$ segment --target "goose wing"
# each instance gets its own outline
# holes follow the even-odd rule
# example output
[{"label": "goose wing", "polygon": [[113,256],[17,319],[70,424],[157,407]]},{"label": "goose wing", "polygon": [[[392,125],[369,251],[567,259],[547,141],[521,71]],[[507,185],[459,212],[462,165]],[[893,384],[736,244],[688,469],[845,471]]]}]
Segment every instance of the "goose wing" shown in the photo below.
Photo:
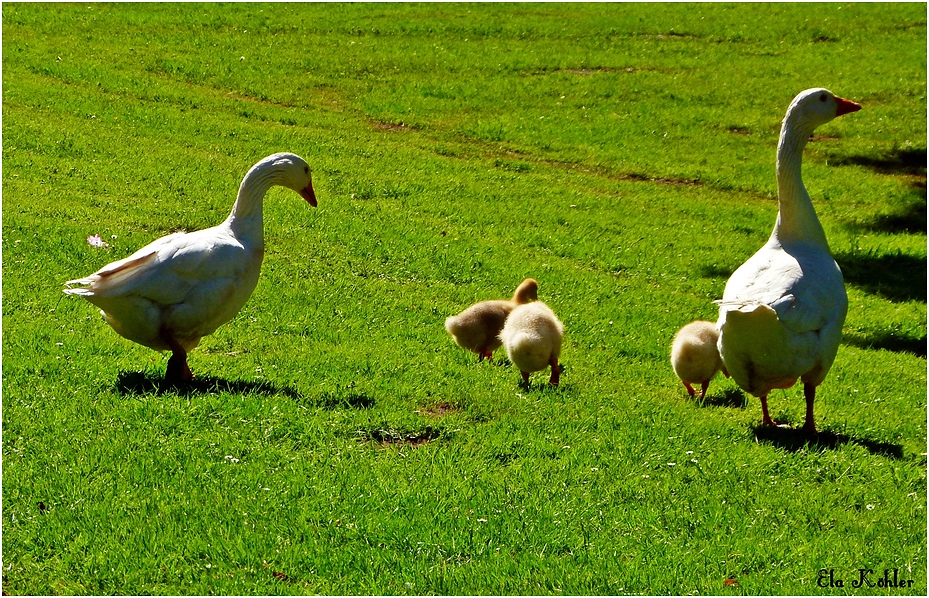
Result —
[{"label": "goose wing", "polygon": [[[220,234],[216,229],[206,229],[192,233],[177,233],[163,237],[140,249],[128,257],[105,266],[93,274],[86,277],[66,282],[65,293],[103,300],[128,296],[142,297],[162,305],[172,305],[184,301],[192,288],[198,285],[224,281],[229,285],[240,274],[246,249],[231,235]],[[223,289],[214,289],[221,293]]]},{"label": "goose wing", "polygon": [[797,334],[819,330],[844,315],[847,308],[847,298],[840,269],[828,253],[803,248],[787,250],[766,246],[747,261],[734,273],[727,283],[723,298],[720,302],[722,316],[730,310],[765,305],[774,310],[780,322],[789,330]]}]

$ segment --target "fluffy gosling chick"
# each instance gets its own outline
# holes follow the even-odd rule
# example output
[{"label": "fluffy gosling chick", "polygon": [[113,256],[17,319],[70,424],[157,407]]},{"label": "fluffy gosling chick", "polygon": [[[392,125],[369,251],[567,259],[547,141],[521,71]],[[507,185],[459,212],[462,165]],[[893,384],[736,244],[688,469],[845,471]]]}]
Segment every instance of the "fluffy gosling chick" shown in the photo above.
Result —
[{"label": "fluffy gosling chick", "polygon": [[504,345],[510,361],[520,369],[524,382],[528,385],[530,373],[543,370],[549,365],[551,368],[550,384],[557,387],[560,377],[560,367],[558,361],[560,354],[564,331],[564,327],[549,307],[542,302],[538,301],[516,307],[508,317],[500,334],[500,339]]},{"label": "fluffy gosling chick", "polygon": [[538,284],[536,280],[527,277],[519,286],[510,300],[491,300],[480,302],[471,306],[456,316],[449,316],[445,322],[446,330],[462,348],[477,353],[479,362],[486,357],[492,362],[492,352],[502,345],[499,336],[507,318],[516,307],[538,299]]},{"label": "fluffy gosling chick", "polygon": [[681,328],[675,336],[672,344],[671,357],[672,366],[678,378],[682,381],[690,396],[694,396],[696,392],[692,385],[697,383],[701,384],[700,399],[705,397],[710,381],[720,369],[728,377],[722,362],[717,346],[719,334],[715,324],[707,321],[694,321]]}]

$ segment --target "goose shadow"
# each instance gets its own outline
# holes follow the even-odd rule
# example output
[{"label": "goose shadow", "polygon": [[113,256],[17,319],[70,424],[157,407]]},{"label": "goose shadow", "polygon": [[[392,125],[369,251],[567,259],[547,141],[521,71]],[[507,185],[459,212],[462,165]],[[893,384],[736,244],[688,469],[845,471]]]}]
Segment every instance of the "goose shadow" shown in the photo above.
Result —
[{"label": "goose shadow", "polygon": [[807,448],[823,450],[833,450],[843,445],[852,444],[863,447],[872,454],[895,459],[903,459],[903,447],[898,444],[880,442],[865,438],[858,438],[825,430],[812,434],[806,432],[800,428],[776,427],[760,424],[753,427],[754,436],[757,442],[768,444],[791,452],[795,452]]},{"label": "goose shadow", "polygon": [[723,267],[716,264],[705,264],[698,267],[699,276],[703,278],[723,280],[727,280],[735,271],[733,268]]},{"label": "goose shadow", "polygon": [[837,166],[846,165],[857,165],[869,168],[881,174],[900,175],[906,175],[925,178],[927,171],[927,148],[893,148],[881,154],[873,155],[854,155],[832,158],[829,162]]},{"label": "goose shadow", "polygon": [[897,233],[926,233],[927,229],[927,148],[893,148],[881,154],[873,155],[856,155],[832,158],[830,162],[836,165],[856,165],[865,167],[881,174],[903,177],[913,192],[912,200],[900,210],[893,214],[877,216],[872,222],[861,225],[863,229],[876,232]]},{"label": "goose shadow", "polygon": [[252,393],[268,395],[282,395],[297,399],[304,399],[303,395],[289,387],[281,387],[265,381],[232,380],[211,376],[198,376],[189,382],[181,383],[171,383],[166,381],[162,375],[148,372],[135,372],[122,372],[118,375],[114,385],[115,390],[123,395],[147,395],[151,394],[159,396],[168,393],[173,393],[185,396],[208,393],[225,392],[236,394],[247,394]]},{"label": "goose shadow", "polygon": [[331,410],[343,408],[354,409],[369,409],[375,405],[374,399],[363,393],[349,393],[325,392],[317,397],[308,397],[289,386],[281,386],[265,381],[243,380],[232,380],[211,376],[199,376],[188,382],[179,384],[166,382],[162,375],[146,372],[121,372],[114,384],[114,389],[123,396],[162,395],[170,393],[186,396],[224,392],[232,394],[259,394],[269,396],[285,396],[305,406]]},{"label": "goose shadow", "polygon": [[918,301],[927,302],[927,258],[909,255],[898,252],[879,255],[863,252],[861,253],[839,253],[834,256],[841,269],[846,282],[870,294],[877,295],[894,302]]},{"label": "goose shadow", "polygon": [[898,353],[909,353],[918,357],[927,358],[927,335],[916,337],[901,336],[890,332],[860,336],[849,334],[843,335],[842,343],[864,349],[882,349]]},{"label": "goose shadow", "polygon": [[901,233],[927,234],[927,203],[925,185],[923,185],[921,194],[896,211],[890,214],[882,214],[875,216],[871,222],[865,223],[859,227],[865,230],[892,234]]}]

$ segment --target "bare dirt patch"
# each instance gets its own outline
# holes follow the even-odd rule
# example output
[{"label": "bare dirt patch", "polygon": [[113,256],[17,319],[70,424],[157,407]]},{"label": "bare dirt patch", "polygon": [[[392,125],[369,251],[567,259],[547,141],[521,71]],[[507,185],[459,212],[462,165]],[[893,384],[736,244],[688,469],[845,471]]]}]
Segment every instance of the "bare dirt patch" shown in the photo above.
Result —
[{"label": "bare dirt patch", "polygon": [[621,180],[645,182],[649,182],[670,185],[693,186],[702,186],[703,182],[692,179],[671,178],[663,177],[653,177],[639,173],[621,173],[612,177]]},{"label": "bare dirt patch", "polygon": [[403,131],[410,130],[410,127],[404,123],[396,123],[380,121],[369,121],[369,124],[375,128],[382,130],[393,131]]},{"label": "bare dirt patch", "polygon": [[408,431],[391,428],[379,428],[367,430],[362,430],[361,442],[375,441],[383,446],[402,445],[417,447],[437,439],[441,436],[441,431],[437,428],[430,426],[425,426],[424,428],[413,431]]},{"label": "bare dirt patch", "polygon": [[460,410],[454,405],[443,401],[421,411],[422,414],[431,417],[440,418],[452,413],[458,412]]}]

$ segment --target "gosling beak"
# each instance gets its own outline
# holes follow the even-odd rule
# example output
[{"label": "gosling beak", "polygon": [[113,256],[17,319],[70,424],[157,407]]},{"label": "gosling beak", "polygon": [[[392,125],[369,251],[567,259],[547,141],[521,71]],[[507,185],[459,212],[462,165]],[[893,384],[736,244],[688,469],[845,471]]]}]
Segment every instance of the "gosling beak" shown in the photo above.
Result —
[{"label": "gosling beak", "polygon": [[316,207],[317,205],[317,200],[311,182],[307,187],[299,191],[300,194],[311,206]]},{"label": "gosling beak", "polygon": [[841,115],[857,111],[861,109],[861,105],[855,102],[836,96],[835,97],[837,108],[836,116],[841,116]]}]

